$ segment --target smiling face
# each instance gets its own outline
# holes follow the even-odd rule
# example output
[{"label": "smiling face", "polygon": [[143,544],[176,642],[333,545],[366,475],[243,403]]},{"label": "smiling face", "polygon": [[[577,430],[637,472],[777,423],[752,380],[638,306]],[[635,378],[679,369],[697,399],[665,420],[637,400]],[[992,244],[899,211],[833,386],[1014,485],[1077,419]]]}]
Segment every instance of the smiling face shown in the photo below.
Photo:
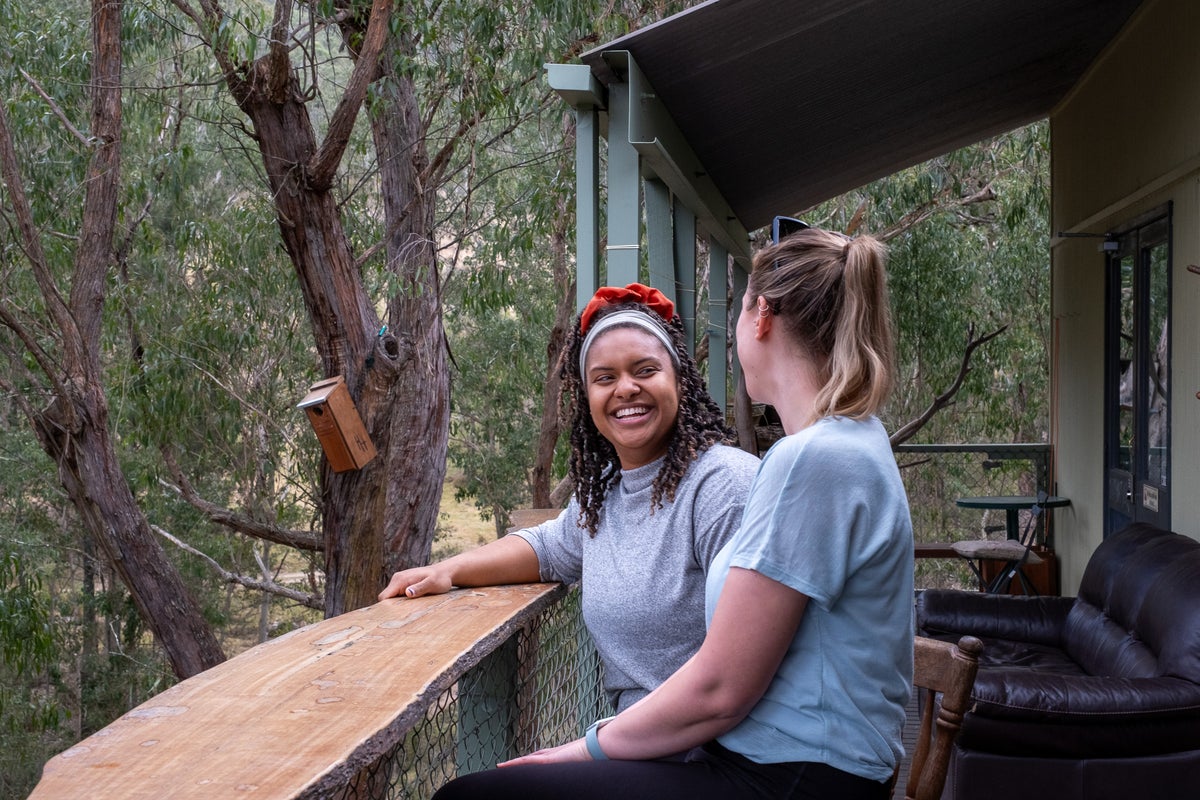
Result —
[{"label": "smiling face", "polygon": [[598,430],[614,447],[623,469],[631,469],[650,463],[665,454],[674,430],[679,408],[679,391],[676,370],[665,346],[651,333],[635,327],[615,327],[601,333],[588,350],[584,378],[591,417]]}]

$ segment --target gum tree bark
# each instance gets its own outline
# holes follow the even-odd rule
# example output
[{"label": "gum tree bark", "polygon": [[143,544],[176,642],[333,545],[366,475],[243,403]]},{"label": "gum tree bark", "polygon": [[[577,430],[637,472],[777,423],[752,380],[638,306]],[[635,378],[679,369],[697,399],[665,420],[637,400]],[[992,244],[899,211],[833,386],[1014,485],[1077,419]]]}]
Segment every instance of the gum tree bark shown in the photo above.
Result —
[{"label": "gum tree bark", "polygon": [[[388,229],[383,247],[390,270],[400,277],[401,290],[388,301],[387,372],[368,382],[370,393],[379,399],[373,406],[374,427],[395,452],[383,481],[384,506],[392,511],[382,530],[383,575],[405,567],[428,563],[445,473],[450,418],[449,381],[436,250],[432,235],[436,198],[431,177],[433,165],[425,147],[426,133],[412,80],[396,71],[394,54],[410,52],[412,47],[397,34],[385,48],[389,54],[380,59],[382,78],[377,94],[378,113],[370,114],[371,131],[380,170],[384,216]],[[350,562],[346,570],[353,575],[356,566]]]},{"label": "gum tree bark", "polygon": [[[532,506],[536,508],[550,508],[556,505],[552,495],[552,467],[555,449],[561,432],[559,359],[575,314],[575,285],[574,264],[568,255],[570,240],[566,224],[570,218],[567,206],[567,198],[561,197],[558,204],[558,213],[551,235],[551,246],[556,302],[555,320],[546,347],[547,367],[540,425],[534,464],[531,473]],[[574,129],[572,124],[563,151],[571,152],[574,141]]]},{"label": "gum tree bark", "polygon": [[0,167],[25,254],[45,306],[57,350],[44,349],[35,323],[7,305],[0,309],[0,322],[19,338],[37,370],[27,368],[21,359],[9,359],[18,373],[13,380],[41,388],[52,400],[45,408],[38,409],[6,379],[1,382],[30,421],[41,446],[57,466],[59,479],[84,525],[122,579],[140,613],[163,648],[175,673],[183,679],[225,660],[220,645],[150,527],[126,481],[109,428],[109,406],[102,386],[101,327],[106,285],[114,261],[114,242],[121,176],[121,137],[122,5],[120,0],[94,0],[91,13],[93,46],[90,87],[90,160],[85,181],[84,206],[68,293],[57,285],[25,192],[8,121],[0,107]]},{"label": "gum tree bark", "polygon": [[[203,0],[199,9],[177,0],[174,4],[194,21],[214,54],[233,99],[250,120],[274,204],[282,242],[296,270],[325,376],[342,375],[378,453],[363,469],[333,473],[325,463],[321,478],[325,565],[325,615],[331,616],[372,603],[390,571],[428,562],[440,500],[449,424],[449,389],[436,257],[432,237],[436,180],[431,180],[423,148],[424,132],[410,79],[394,74],[390,58],[404,46],[390,24],[397,11],[389,0],[348,8],[342,23],[356,66],[338,100],[323,140],[318,141],[308,103],[289,52],[289,26],[295,6],[291,0],[277,0],[269,49],[254,61],[239,60],[231,43],[219,34],[224,13],[216,2]],[[388,270],[396,276],[399,289],[387,302],[386,319],[381,319],[367,291],[331,187],[371,83],[377,96],[370,120],[381,175]]]}]

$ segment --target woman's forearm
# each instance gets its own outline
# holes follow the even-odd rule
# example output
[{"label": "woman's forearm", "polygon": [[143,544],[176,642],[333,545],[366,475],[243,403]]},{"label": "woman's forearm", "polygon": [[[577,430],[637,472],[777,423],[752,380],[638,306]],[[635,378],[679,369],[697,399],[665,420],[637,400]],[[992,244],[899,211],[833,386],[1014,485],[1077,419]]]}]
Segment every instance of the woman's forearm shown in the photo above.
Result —
[{"label": "woman's forearm", "polygon": [[379,595],[380,600],[401,596],[414,597],[447,592],[454,586],[479,586],[537,582],[540,578],[538,558],[531,545],[519,536],[507,536],[483,546],[428,566],[412,568],[394,573],[388,584]]},{"label": "woman's forearm", "polygon": [[598,731],[598,743],[609,758],[652,759],[680,752],[703,743],[732,729],[750,712],[764,694],[783,659],[799,625],[807,600],[806,596],[757,573],[736,568],[730,571],[707,636],[699,652],[658,688]]},{"label": "woman's forearm", "polygon": [[608,758],[635,760],[655,759],[682,752],[712,739],[735,727],[753,707],[753,703],[732,703],[723,697],[719,687],[699,678],[694,661],[690,661],[660,687],[599,730],[597,736],[602,750]]},{"label": "woman's forearm", "polygon": [[531,545],[521,537],[509,535],[472,550],[457,555],[440,563],[446,567],[453,586],[479,586],[537,582],[540,578],[538,559]]}]

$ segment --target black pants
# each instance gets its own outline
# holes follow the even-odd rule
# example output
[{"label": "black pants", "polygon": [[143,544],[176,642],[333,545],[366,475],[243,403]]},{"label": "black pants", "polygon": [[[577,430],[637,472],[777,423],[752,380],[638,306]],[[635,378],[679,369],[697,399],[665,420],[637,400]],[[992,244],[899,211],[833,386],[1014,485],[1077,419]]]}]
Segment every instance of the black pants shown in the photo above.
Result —
[{"label": "black pants", "polygon": [[436,793],[433,800],[458,800],[462,798],[487,798],[491,800],[545,800],[565,798],[576,800],[734,800],[738,798],[790,798],[796,800],[885,800],[889,797],[888,785],[853,775],[824,764],[801,762],[759,765],[713,742],[691,751],[683,761],[595,761],[499,768],[458,777]]}]

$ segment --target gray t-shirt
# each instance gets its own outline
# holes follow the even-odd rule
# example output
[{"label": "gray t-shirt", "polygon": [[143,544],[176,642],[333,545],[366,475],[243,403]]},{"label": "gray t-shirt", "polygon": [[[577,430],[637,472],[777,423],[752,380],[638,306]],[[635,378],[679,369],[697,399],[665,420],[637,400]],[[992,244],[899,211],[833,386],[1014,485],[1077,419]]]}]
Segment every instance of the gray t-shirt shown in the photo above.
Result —
[{"label": "gray t-shirt", "polygon": [[583,616],[605,666],[605,690],[616,708],[621,711],[659,685],[697,651],[705,636],[704,603],[705,579],[710,562],[740,525],[743,507],[760,460],[733,446],[713,445],[693,462],[677,487],[675,500],[649,513],[653,481],[662,465],[662,460],[622,473],[620,482],[607,495],[595,537],[578,526],[579,507],[574,498],[559,517],[535,527],[514,532],[534,547],[543,581],[581,582]]}]

